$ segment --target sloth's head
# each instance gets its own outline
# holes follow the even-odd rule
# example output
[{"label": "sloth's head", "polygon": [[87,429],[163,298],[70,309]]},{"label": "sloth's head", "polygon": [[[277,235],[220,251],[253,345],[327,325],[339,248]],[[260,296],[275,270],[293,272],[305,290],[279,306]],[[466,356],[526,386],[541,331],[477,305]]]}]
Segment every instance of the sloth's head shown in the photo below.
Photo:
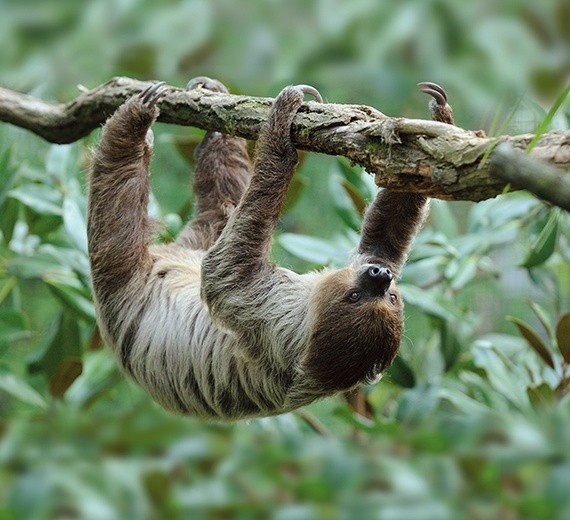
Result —
[{"label": "sloth's head", "polygon": [[[366,264],[357,269],[347,268],[325,274],[317,284],[312,295],[309,320],[310,334],[310,347],[305,366],[308,374],[323,388],[330,390],[341,390],[354,387],[357,383],[375,380],[385,368],[389,366],[398,350],[403,329],[403,304],[389,268],[376,264]],[[359,356],[354,356],[355,351],[359,352]]]}]

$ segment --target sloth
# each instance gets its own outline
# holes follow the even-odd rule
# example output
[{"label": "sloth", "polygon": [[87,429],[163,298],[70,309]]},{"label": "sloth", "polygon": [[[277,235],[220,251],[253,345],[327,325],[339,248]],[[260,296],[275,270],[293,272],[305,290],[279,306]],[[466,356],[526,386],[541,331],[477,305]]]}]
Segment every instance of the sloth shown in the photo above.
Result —
[{"label": "sloth", "polygon": [[[290,411],[324,397],[353,389],[363,382],[375,382],[396,356],[403,330],[403,304],[396,283],[413,239],[425,219],[428,201],[424,195],[382,190],[365,213],[360,241],[347,267],[299,274],[272,264],[269,259],[272,237],[298,158],[292,138],[291,124],[307,93],[321,103],[320,93],[308,85],[288,86],[277,95],[259,135],[254,166],[250,163],[244,139],[209,130],[197,148],[193,190],[196,199],[195,215],[172,244],[152,244],[152,223],[147,214],[152,136],[150,128],[158,114],[157,105],[167,88],[156,82],[118,108],[105,124],[94,158],[89,187],[88,242],[97,320],[104,340],[114,352],[121,367],[164,408],[175,413],[222,421],[274,415]],[[434,100],[431,114],[450,113],[445,93],[437,84],[419,84]],[[191,80],[186,88],[226,93],[227,89],[218,81],[202,77]]]}]

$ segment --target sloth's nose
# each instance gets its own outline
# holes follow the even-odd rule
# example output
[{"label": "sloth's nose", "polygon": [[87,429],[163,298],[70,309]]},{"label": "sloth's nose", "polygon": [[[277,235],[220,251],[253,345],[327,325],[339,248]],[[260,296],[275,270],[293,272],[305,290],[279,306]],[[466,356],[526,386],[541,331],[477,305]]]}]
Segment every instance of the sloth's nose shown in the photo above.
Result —
[{"label": "sloth's nose", "polygon": [[393,276],[390,269],[376,265],[371,265],[368,269],[368,275],[373,278],[379,281],[388,282],[392,282]]},{"label": "sloth's nose", "polygon": [[387,291],[393,279],[393,273],[387,268],[376,264],[372,264],[366,267],[365,275],[367,279],[366,285],[368,286],[372,293],[378,296],[383,296]]}]

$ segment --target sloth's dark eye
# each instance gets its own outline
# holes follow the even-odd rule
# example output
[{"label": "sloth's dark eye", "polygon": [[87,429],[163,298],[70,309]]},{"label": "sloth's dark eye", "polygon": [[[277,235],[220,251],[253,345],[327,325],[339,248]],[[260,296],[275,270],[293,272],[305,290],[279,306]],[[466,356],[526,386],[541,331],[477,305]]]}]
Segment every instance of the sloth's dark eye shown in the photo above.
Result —
[{"label": "sloth's dark eye", "polygon": [[393,293],[390,293],[390,300],[392,304],[395,304],[397,302],[398,298],[397,294]]},{"label": "sloth's dark eye", "polygon": [[348,295],[348,298],[349,302],[354,303],[360,300],[361,295],[360,291],[356,290],[351,290]]}]

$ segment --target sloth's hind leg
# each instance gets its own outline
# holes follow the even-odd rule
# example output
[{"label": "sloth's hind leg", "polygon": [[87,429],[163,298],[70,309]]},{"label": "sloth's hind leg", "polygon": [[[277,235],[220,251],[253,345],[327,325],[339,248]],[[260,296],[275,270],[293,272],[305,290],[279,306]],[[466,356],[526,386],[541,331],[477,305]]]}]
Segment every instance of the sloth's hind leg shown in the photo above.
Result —
[{"label": "sloth's hind leg", "polygon": [[[251,174],[251,166],[244,139],[209,130],[195,152],[196,164],[194,176],[193,189],[196,200],[196,207],[193,218],[177,239],[177,244],[194,249],[207,250],[216,241],[226,224],[230,214],[238,204],[248,185]],[[205,77],[198,77],[190,81],[187,86],[188,90],[199,88],[212,92],[227,93],[227,89],[221,82]]]}]

